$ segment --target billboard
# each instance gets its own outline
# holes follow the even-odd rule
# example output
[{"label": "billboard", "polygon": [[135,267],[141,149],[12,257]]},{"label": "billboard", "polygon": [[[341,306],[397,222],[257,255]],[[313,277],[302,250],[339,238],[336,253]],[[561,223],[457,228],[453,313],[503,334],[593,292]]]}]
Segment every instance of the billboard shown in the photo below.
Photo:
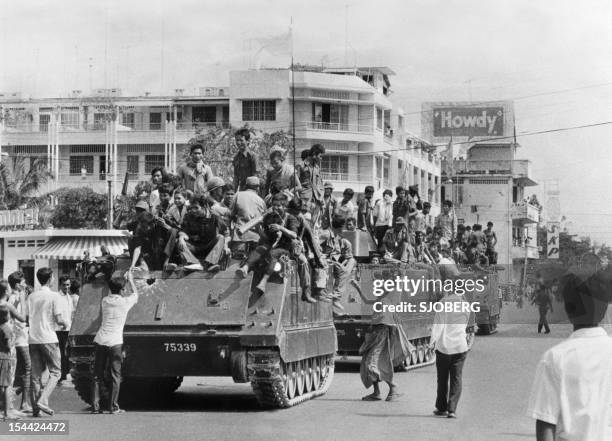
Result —
[{"label": "billboard", "polygon": [[547,259],[559,259],[559,240],[560,222],[548,222],[546,227],[547,229]]},{"label": "billboard", "polygon": [[470,137],[478,137],[503,136],[504,132],[504,108],[500,106],[488,107],[454,106],[442,106],[438,107],[433,107],[433,135],[436,137],[447,137],[452,136],[459,137],[463,136]]}]

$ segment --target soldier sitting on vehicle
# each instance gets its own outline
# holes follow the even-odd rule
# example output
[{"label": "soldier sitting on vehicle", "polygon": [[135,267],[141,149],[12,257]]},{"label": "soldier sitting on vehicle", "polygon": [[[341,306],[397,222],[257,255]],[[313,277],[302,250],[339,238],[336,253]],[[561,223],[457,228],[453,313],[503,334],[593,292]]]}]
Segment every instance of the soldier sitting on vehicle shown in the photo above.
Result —
[{"label": "soldier sitting on vehicle", "polygon": [[395,220],[395,226],[387,230],[383,239],[383,248],[385,252],[384,256],[386,260],[393,260],[405,263],[415,260],[406,225],[405,219],[402,217],[397,217]]},{"label": "soldier sitting on vehicle", "polygon": [[164,216],[164,220],[169,226],[173,228],[180,229],[183,221],[184,217],[188,210],[187,202],[191,192],[186,191],[182,190],[177,190],[174,194],[174,203],[169,207]]},{"label": "soldier sitting on vehicle", "polygon": [[163,218],[166,214],[171,206],[171,201],[174,190],[173,186],[169,183],[165,183],[160,186],[158,190],[159,198],[159,204],[157,205],[155,214],[159,217]]},{"label": "soldier sitting on vehicle", "polygon": [[251,252],[245,264],[235,272],[240,278],[246,278],[249,271],[262,264],[264,275],[256,288],[263,292],[268,279],[276,270],[277,264],[282,257],[291,257],[298,261],[298,269],[303,293],[310,291],[310,275],[306,273],[308,267],[306,259],[303,253],[303,247],[298,237],[299,222],[293,215],[286,213],[287,199],[285,193],[278,193],[272,199],[272,210],[265,214],[262,221],[261,236],[259,244],[255,250]]},{"label": "soldier sitting on vehicle", "polygon": [[[303,251],[298,255],[306,260],[305,264],[310,266],[304,269],[304,273],[308,278],[307,283],[302,282],[307,288],[302,290],[302,300],[312,303],[317,302],[310,296],[310,282],[311,268],[319,275],[321,269],[326,269],[327,267],[324,257],[312,231],[310,223],[304,214],[304,200],[299,198],[294,198],[288,203],[287,211],[297,219],[299,224],[297,234]],[[303,265],[304,261],[298,260],[298,265]]]},{"label": "soldier sitting on vehicle", "polygon": [[[225,247],[225,240],[223,234],[225,227],[221,219],[212,212],[207,195],[194,196],[189,210],[185,215],[177,243],[177,248],[186,269],[200,270],[204,269],[210,272],[216,272],[220,270],[219,263]],[[200,263],[200,259],[205,261],[205,268]]]},{"label": "soldier sitting on vehicle", "polygon": [[[260,186],[259,178],[252,176],[246,179],[246,189],[238,192],[235,197],[230,208],[230,217],[235,226],[232,239],[234,252],[241,255],[248,254],[255,246],[258,242],[260,238],[256,228],[258,221],[262,218],[266,208],[266,204],[258,193]],[[252,224],[252,228],[248,227]]]},{"label": "soldier sitting on vehicle", "polygon": [[161,270],[173,252],[168,247],[172,234],[171,228],[159,218],[147,212],[141,212],[136,216],[132,242],[132,268],[138,266],[146,268],[153,271]]},{"label": "soldier sitting on vehicle", "polygon": [[332,271],[334,279],[333,291],[330,296],[319,295],[322,300],[333,300],[335,306],[343,309],[339,303],[348,282],[351,274],[356,263],[352,253],[352,246],[349,240],[343,237],[342,233],[346,225],[346,219],[337,216],[332,219],[330,231],[326,238],[321,245],[323,253],[327,256],[332,266]]}]

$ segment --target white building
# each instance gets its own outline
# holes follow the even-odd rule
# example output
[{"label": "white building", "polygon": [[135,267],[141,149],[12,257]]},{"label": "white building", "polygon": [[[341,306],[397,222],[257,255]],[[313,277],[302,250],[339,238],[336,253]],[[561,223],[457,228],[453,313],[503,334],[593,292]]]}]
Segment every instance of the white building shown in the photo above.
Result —
[{"label": "white building", "polygon": [[379,195],[385,187],[394,190],[396,185],[419,185],[421,197],[432,201],[432,212],[437,214],[440,189],[440,162],[429,143],[407,132],[403,111],[392,103],[390,77],[394,73],[387,67],[367,67],[361,68],[304,70],[269,69],[230,72],[230,87],[202,89],[190,95],[180,88],[173,96],[155,97],[148,95],[126,98],[120,89],[98,89],[88,96],[75,90],[69,98],[25,99],[19,95],[7,94],[0,98],[3,120],[0,129],[0,149],[13,162],[21,155],[28,166],[37,158],[47,161],[49,168],[57,178],[48,189],[66,186],[89,186],[100,192],[107,192],[107,180],[113,181],[115,194],[119,192],[126,171],[132,185],[149,177],[151,170],[158,165],[174,171],[181,160],[183,149],[197,128],[211,126],[240,127],[246,124],[268,132],[283,130],[290,132],[295,124],[297,154],[316,143],[324,144],[327,152],[322,165],[324,179],[333,183],[338,194],[348,187],[359,193],[368,185],[373,185]]}]

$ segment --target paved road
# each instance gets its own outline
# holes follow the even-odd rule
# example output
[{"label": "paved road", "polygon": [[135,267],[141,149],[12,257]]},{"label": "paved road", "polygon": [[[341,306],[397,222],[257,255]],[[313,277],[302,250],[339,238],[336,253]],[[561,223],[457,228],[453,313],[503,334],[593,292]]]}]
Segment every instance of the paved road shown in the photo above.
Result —
[{"label": "paved road", "polygon": [[[123,415],[90,415],[71,387],[58,388],[50,402],[59,413],[54,419],[69,419],[71,437],[55,437],[51,439],[98,440],[250,440],[392,440],[505,441],[534,439],[534,423],[523,415],[537,360],[542,353],[570,333],[569,325],[553,325],[551,335],[534,333],[534,325],[500,325],[499,332],[492,336],[478,337],[464,367],[464,392],[458,410],[458,420],[434,418],[431,414],[435,397],[435,368],[430,366],[397,375],[398,383],[405,395],[399,402],[361,402],[360,397],[366,393],[359,379],[357,359],[339,364],[332,386],[326,395],[291,409],[276,411],[260,411],[248,385],[233,384],[230,378],[188,378],[170,400],[157,406],[142,406]],[[27,439],[15,436],[9,439]]]}]

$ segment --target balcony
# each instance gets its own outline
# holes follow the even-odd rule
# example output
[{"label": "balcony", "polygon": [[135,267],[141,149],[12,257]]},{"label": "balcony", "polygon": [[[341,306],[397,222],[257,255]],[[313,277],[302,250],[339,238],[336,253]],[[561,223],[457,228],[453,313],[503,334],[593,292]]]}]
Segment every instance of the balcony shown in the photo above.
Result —
[{"label": "balcony", "polygon": [[370,125],[362,124],[354,124],[335,122],[321,122],[311,121],[307,123],[309,128],[315,130],[335,131],[344,132],[372,133],[372,128]]},{"label": "balcony", "polygon": [[514,224],[522,225],[539,222],[539,211],[538,207],[528,203],[523,203],[519,204],[513,204],[511,211],[511,217]]},{"label": "balcony", "polygon": [[525,186],[533,186],[538,184],[530,178],[530,160],[459,160],[453,162],[454,170],[456,174],[474,174],[497,175],[510,175]]}]

